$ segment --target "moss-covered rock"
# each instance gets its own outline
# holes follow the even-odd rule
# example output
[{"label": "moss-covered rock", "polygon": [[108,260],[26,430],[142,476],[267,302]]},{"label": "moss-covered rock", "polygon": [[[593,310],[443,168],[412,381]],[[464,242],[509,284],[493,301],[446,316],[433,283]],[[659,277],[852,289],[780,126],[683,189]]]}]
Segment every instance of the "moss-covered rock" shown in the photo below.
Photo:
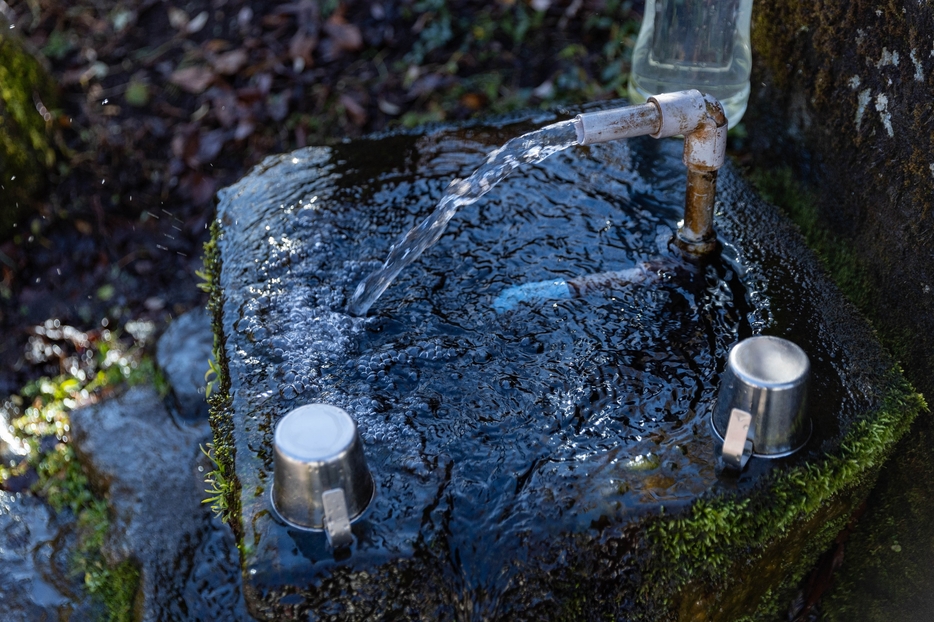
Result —
[{"label": "moss-covered rock", "polygon": [[909,434],[896,448],[893,459],[883,468],[878,485],[868,500],[868,510],[861,518],[854,532],[846,542],[842,569],[837,574],[833,588],[821,603],[824,619],[831,622],[888,621],[919,622],[929,620],[934,609],[934,536],[934,504],[931,493],[931,483],[934,479],[934,464],[930,450],[934,437],[934,425],[930,417],[925,417],[914,426]]},{"label": "moss-covered rock", "polygon": [[0,84],[0,238],[5,237],[44,188],[48,169],[55,164],[55,155],[49,130],[54,116],[49,112],[57,106],[57,89],[41,62],[28,51],[18,36],[0,20]]}]

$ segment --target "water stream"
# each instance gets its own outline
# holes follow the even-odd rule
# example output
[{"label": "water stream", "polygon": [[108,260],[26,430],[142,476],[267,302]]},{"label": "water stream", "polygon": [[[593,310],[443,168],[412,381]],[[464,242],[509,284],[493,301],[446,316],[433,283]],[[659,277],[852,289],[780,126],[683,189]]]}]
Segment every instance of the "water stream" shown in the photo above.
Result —
[{"label": "water stream", "polygon": [[414,261],[428,248],[435,244],[444,232],[448,223],[460,207],[472,204],[488,192],[499,182],[522,164],[534,164],[542,161],[551,155],[577,144],[573,121],[562,121],[510,140],[489,154],[483,164],[467,178],[453,180],[438,203],[435,211],[418,225],[407,232],[399,242],[391,247],[388,257],[380,268],[369,275],[358,285],[348,306],[348,313],[358,316],[364,315],[403,269]]}]

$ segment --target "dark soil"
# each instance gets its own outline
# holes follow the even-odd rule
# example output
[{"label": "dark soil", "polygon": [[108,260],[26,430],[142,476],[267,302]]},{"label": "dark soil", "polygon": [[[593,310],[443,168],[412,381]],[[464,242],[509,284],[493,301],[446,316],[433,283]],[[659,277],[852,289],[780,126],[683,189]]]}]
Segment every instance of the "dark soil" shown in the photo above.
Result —
[{"label": "dark soil", "polygon": [[61,375],[78,345],[62,331],[48,329],[70,326],[90,335],[106,326],[138,341],[144,337],[147,320],[159,331],[171,318],[205,301],[197,277],[216,190],[235,181],[265,156],[310,144],[325,144],[387,128],[463,119],[532,106],[552,106],[623,95],[639,17],[630,3],[611,0],[405,0],[394,2],[307,0],[279,3],[244,0],[195,0],[179,4],[156,0],[56,2],[52,0],[16,0],[0,6],[0,14],[29,40],[61,86],[63,108],[53,112],[60,159],[45,196],[36,197],[35,216],[19,223],[12,238],[0,242],[0,394],[9,395],[39,376]]}]

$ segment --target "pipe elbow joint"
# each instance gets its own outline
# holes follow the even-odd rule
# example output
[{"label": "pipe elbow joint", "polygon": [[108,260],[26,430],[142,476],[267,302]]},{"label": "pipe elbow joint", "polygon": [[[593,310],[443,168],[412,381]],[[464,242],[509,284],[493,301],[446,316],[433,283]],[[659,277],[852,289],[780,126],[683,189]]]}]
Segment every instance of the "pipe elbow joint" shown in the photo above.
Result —
[{"label": "pipe elbow joint", "polygon": [[655,105],[659,111],[660,121],[658,129],[652,136],[656,138],[685,135],[685,142],[683,161],[690,168],[701,171],[717,171],[725,161],[728,124],[726,115],[720,102],[711,95],[692,90],[661,94],[648,98],[649,102]]},{"label": "pipe elbow joint", "polygon": [[728,121],[721,103],[715,98],[708,94],[704,94],[705,114],[703,119],[694,132],[685,135],[685,144],[683,158],[685,165],[695,170],[702,171],[716,171],[724,164],[726,156]]}]

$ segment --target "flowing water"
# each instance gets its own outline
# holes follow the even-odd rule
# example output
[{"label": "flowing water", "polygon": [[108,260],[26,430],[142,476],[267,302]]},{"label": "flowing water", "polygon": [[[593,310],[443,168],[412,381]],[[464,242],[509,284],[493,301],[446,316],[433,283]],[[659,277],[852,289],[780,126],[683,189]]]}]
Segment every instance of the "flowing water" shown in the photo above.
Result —
[{"label": "flowing water", "polygon": [[576,144],[576,133],[572,120],[553,124],[510,140],[500,148],[491,152],[484,163],[466,179],[455,179],[451,183],[432,214],[411,230],[396,244],[391,247],[388,257],[380,268],[372,273],[358,285],[348,307],[350,315],[363,316],[402,270],[417,259],[424,251],[436,243],[459,208],[472,204],[488,192],[499,182],[521,165],[539,163],[551,155]]}]

